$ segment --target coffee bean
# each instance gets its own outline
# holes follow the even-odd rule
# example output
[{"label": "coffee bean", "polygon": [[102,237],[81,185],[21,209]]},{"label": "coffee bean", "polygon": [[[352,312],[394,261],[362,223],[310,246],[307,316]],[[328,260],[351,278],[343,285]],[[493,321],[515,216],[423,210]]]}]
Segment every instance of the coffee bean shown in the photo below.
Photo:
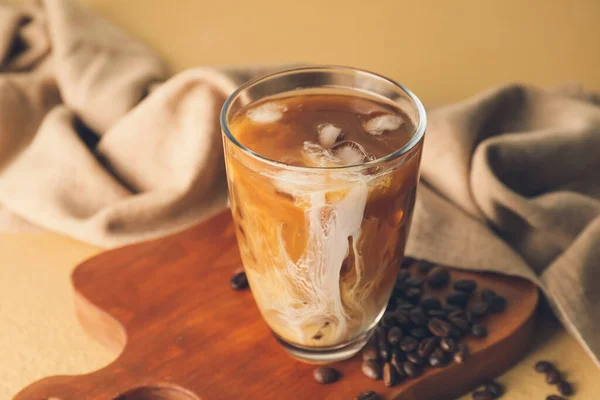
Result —
[{"label": "coffee bean", "polygon": [[465,314],[466,318],[470,324],[480,324],[481,322],[481,318],[478,316],[477,316],[470,311],[467,311]]},{"label": "coffee bean", "polygon": [[428,326],[430,332],[436,336],[441,337],[447,337],[452,329],[452,325],[446,321],[437,318],[433,318],[433,319],[429,321]]},{"label": "coffee bean", "polygon": [[373,335],[369,340],[365,346],[362,351],[362,356],[363,360],[375,360],[379,359],[379,352],[377,348],[375,335]]},{"label": "coffee bean", "polygon": [[463,312],[461,308],[451,304],[445,304],[442,309],[449,315],[453,313],[454,312],[459,311]]},{"label": "coffee bean", "polygon": [[403,311],[408,311],[414,308],[415,307],[412,303],[406,302],[402,302],[398,304],[396,310],[398,311],[405,310]]},{"label": "coffee bean", "polygon": [[487,302],[487,299],[491,297],[496,295],[496,292],[490,289],[483,289],[480,294],[482,299]]},{"label": "coffee bean", "polygon": [[403,352],[397,351],[399,352],[394,352],[390,362],[392,366],[394,366],[399,376],[401,377],[405,376],[402,365],[403,362],[406,361],[405,353]]},{"label": "coffee bean", "polygon": [[407,361],[403,363],[403,368],[404,372],[408,377],[412,378],[417,377],[420,373],[421,372],[419,368],[414,364],[408,361]]},{"label": "coffee bean", "polygon": [[381,320],[381,325],[386,328],[390,328],[395,325],[397,324],[397,322],[395,312],[386,312]]},{"label": "coffee bean", "polygon": [[411,329],[409,332],[410,336],[411,336],[417,339],[422,339],[430,335],[429,331],[426,328],[422,327],[416,327],[418,328]]},{"label": "coffee bean", "polygon": [[426,359],[420,357],[416,352],[411,352],[413,353],[407,353],[407,357],[406,355],[407,360],[420,367],[424,366],[427,364],[427,360],[424,360]]},{"label": "coffee bean", "polygon": [[550,395],[546,397],[546,400],[566,400],[565,398],[557,395]]},{"label": "coffee bean", "polygon": [[318,383],[323,384],[327,384],[335,382],[339,379],[339,373],[335,368],[321,366],[315,369],[313,373],[314,378]]},{"label": "coffee bean", "polygon": [[390,359],[391,355],[391,349],[387,341],[382,341],[384,342],[378,342],[378,347],[379,351],[380,359],[384,361],[388,361]]},{"label": "coffee bean", "polygon": [[398,327],[393,327],[389,330],[388,335],[388,341],[392,346],[396,346],[399,343],[403,336],[403,334],[402,330]]},{"label": "coffee bean", "polygon": [[422,291],[421,290],[419,287],[410,287],[405,291],[404,295],[407,299],[416,301],[421,295]]},{"label": "coffee bean", "polygon": [[400,349],[405,352],[411,352],[416,350],[418,346],[419,343],[418,343],[417,339],[414,338],[409,336],[406,336],[401,340],[400,345]]},{"label": "coffee bean", "polygon": [[442,267],[434,267],[428,274],[428,283],[430,287],[435,288],[441,288],[447,285],[450,279],[450,274],[448,270]]},{"label": "coffee bean", "polygon": [[435,266],[436,264],[430,262],[425,260],[421,260],[417,262],[417,267],[420,273],[424,274],[428,274]]},{"label": "coffee bean", "polygon": [[482,338],[486,337],[488,333],[487,330],[484,325],[478,324],[474,324],[471,328],[471,333],[474,337],[478,338]]},{"label": "coffee bean", "polygon": [[450,353],[454,353],[456,350],[457,343],[454,339],[447,337],[446,338],[442,338],[440,341],[440,347],[445,351]]},{"label": "coffee bean", "polygon": [[459,329],[464,332],[468,332],[471,328],[471,324],[466,320],[464,316],[460,316],[456,315],[458,316],[450,316],[449,315],[448,320]]},{"label": "coffee bean", "polygon": [[408,268],[416,261],[414,258],[408,257],[404,257],[404,258],[400,264],[400,268]]},{"label": "coffee bean", "polygon": [[547,361],[538,361],[535,365],[535,369],[537,372],[544,373],[548,372],[550,370],[555,369],[554,365],[551,363]]},{"label": "coffee bean", "polygon": [[373,391],[367,391],[369,392],[364,392],[359,394],[356,398],[356,400],[382,400],[381,396],[380,395]]},{"label": "coffee bean", "polygon": [[506,306],[506,301],[504,297],[495,295],[496,296],[491,296],[489,297],[485,300],[488,305],[490,314],[491,313],[496,313],[504,311],[504,310]]},{"label": "coffee bean", "polygon": [[469,347],[465,344],[458,344],[457,346],[457,350],[453,357],[455,362],[459,364],[463,364],[467,359],[470,354]]},{"label": "coffee bean", "polygon": [[407,270],[400,270],[397,276],[396,281],[399,282],[405,282],[411,275],[409,271]]},{"label": "coffee bean", "polygon": [[385,363],[384,367],[383,368],[383,378],[384,384],[388,387],[395,385],[398,379],[395,368],[389,363]]},{"label": "coffee bean", "polygon": [[420,308],[416,308],[410,311],[410,318],[413,323],[417,326],[425,326],[427,323],[428,319],[424,312]]},{"label": "coffee bean", "polygon": [[398,310],[394,313],[397,323],[401,326],[407,326],[412,324],[409,311],[408,311],[404,309],[400,309],[402,310]]},{"label": "coffee bean", "polygon": [[419,344],[417,352],[420,357],[425,358],[429,357],[435,349],[437,345],[437,339],[432,337],[430,337],[422,340]]},{"label": "coffee bean", "polygon": [[382,378],[382,369],[381,365],[378,361],[372,360],[363,361],[361,368],[364,375],[374,380],[378,380]]},{"label": "coffee bean", "polygon": [[406,280],[406,282],[409,286],[414,287],[419,287],[423,286],[425,279],[424,277],[420,276],[412,276]]},{"label": "coffee bean", "polygon": [[244,271],[242,271],[237,273],[232,277],[230,281],[231,287],[235,290],[240,290],[247,289],[249,286],[246,274]]},{"label": "coffee bean", "polygon": [[449,332],[448,333],[448,337],[453,339],[458,340],[462,337],[462,333],[461,330],[453,326],[452,326]]},{"label": "coffee bean", "polygon": [[459,307],[465,307],[469,300],[469,296],[465,293],[463,292],[457,291],[452,293],[446,297],[446,302],[449,304],[455,305]]},{"label": "coffee bean", "polygon": [[486,390],[480,390],[482,391],[477,391],[472,394],[472,396],[473,400],[493,400],[496,398],[493,394]]},{"label": "coffee bean", "polygon": [[504,392],[504,388],[503,385],[497,382],[490,382],[485,385],[484,384],[485,391],[486,390],[494,395],[494,398],[498,398],[502,396]]},{"label": "coffee bean", "polygon": [[474,292],[475,291],[477,287],[477,283],[473,280],[466,279],[468,280],[461,280],[455,281],[453,286],[455,290],[463,291],[464,292],[469,293],[469,294]]},{"label": "coffee bean", "polygon": [[447,318],[447,315],[445,311],[437,309],[431,309],[427,310],[428,317],[434,317],[443,319]]},{"label": "coffee bean", "polygon": [[441,309],[441,303],[439,299],[434,297],[423,297],[420,302],[420,306],[424,309],[426,310]]},{"label": "coffee bean", "polygon": [[482,317],[483,316],[487,313],[488,309],[488,304],[484,302],[477,302],[479,303],[472,304],[469,308],[469,312],[470,312],[472,316],[478,317]]},{"label": "coffee bean", "polygon": [[448,358],[445,352],[439,348],[437,348],[429,357],[429,365],[435,368],[439,368],[444,366],[448,364]]},{"label": "coffee bean", "polygon": [[554,385],[552,384],[557,384],[562,380],[560,372],[559,373],[556,369],[552,369],[546,372],[546,382],[549,384]]},{"label": "coffee bean", "polygon": [[560,394],[564,396],[570,396],[574,394],[574,391],[572,385],[568,382],[564,380],[563,380],[558,383],[557,388]]}]

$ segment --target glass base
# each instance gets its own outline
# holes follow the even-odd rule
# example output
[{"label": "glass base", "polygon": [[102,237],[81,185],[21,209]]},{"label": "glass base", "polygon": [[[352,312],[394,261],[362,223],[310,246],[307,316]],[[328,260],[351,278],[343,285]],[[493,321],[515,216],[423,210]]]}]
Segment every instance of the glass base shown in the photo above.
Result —
[{"label": "glass base", "polygon": [[311,364],[329,364],[351,358],[361,350],[367,342],[375,329],[371,329],[349,342],[336,346],[324,348],[312,348],[295,345],[289,343],[274,333],[273,334],[277,340],[292,357],[300,361]]}]

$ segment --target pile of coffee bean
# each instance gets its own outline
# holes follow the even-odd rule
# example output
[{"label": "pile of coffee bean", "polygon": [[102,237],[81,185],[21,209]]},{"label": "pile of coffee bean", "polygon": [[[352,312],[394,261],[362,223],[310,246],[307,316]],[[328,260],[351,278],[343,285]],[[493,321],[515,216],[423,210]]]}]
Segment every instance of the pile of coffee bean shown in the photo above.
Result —
[{"label": "pile of coffee bean", "polygon": [[[506,299],[488,288],[477,292],[477,283],[472,280],[459,280],[452,282],[449,269],[427,262],[406,258],[403,262],[384,316],[376,328],[375,333],[362,351],[362,372],[371,379],[383,379],[385,386],[392,386],[403,380],[418,377],[427,368],[441,368],[452,362],[464,363],[470,355],[468,345],[460,343],[461,338],[469,335],[479,338],[487,337],[487,330],[483,322],[487,315],[503,311],[506,305]],[[453,290],[443,301],[436,297],[423,295],[426,286],[435,289],[441,289],[451,285]],[[492,393],[492,397],[482,397],[478,395],[477,399],[498,398],[503,392],[487,388],[484,393]]]},{"label": "pile of coffee bean", "polygon": [[[545,374],[546,382],[551,385],[556,385],[557,389],[562,396],[569,396],[573,395],[574,391],[573,387],[564,377],[552,363],[547,361],[538,361],[534,367],[537,372]],[[563,397],[555,395],[552,395],[547,397],[548,400],[557,400],[564,399]]]}]

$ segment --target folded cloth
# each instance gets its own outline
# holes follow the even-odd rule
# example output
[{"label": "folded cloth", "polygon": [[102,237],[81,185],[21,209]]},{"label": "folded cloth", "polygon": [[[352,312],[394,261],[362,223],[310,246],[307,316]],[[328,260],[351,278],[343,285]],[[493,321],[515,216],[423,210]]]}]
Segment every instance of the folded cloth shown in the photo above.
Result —
[{"label": "folded cloth", "polygon": [[[0,7],[0,223],[17,230],[25,220],[42,229],[49,229],[102,246],[120,245],[175,232],[203,219],[226,203],[218,112],[226,96],[241,82],[265,71],[259,68],[191,69],[169,79],[167,70],[151,51],[105,21],[63,0],[48,0],[40,5],[18,8]],[[542,288],[562,321],[598,363],[600,340],[594,334],[600,327],[600,279],[600,109],[595,98],[573,88],[551,91],[513,85],[491,90],[461,103],[431,111],[423,158],[422,177],[407,251],[409,255],[466,269],[487,270],[529,278]]]}]

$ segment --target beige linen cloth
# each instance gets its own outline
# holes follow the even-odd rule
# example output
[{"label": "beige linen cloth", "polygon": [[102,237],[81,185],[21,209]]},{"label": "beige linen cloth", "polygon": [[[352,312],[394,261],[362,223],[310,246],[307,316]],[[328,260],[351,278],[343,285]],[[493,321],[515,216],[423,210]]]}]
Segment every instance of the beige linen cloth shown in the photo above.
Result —
[{"label": "beige linen cloth", "polygon": [[[167,71],[151,51],[105,21],[63,0],[49,0],[29,7],[0,7],[0,229],[21,230],[24,225],[56,231],[97,245],[110,247],[168,234],[195,223],[222,207],[226,200],[218,112],[226,96],[242,81],[265,71],[253,69],[191,69],[167,80]],[[600,352],[600,222],[600,108],[593,97],[576,90],[545,91],[518,85],[495,88],[464,102],[430,112],[421,184],[407,253],[413,256],[464,268],[491,270],[532,279],[542,288],[567,328],[584,346],[597,363]]]}]

